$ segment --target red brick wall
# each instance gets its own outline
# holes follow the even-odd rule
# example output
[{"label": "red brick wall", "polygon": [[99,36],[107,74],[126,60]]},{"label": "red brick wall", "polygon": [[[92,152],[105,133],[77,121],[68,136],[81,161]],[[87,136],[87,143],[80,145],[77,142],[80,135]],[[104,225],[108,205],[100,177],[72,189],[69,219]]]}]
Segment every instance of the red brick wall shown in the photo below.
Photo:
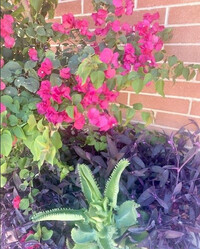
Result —
[{"label": "red brick wall", "polygon": [[[196,63],[200,63],[200,1],[196,0],[135,0],[135,10],[132,17],[125,17],[125,20],[133,24],[140,20],[145,12],[151,12],[159,11],[160,15],[160,23],[164,24],[167,27],[172,27],[174,36],[170,42],[165,45],[165,49],[169,55],[175,54],[177,56],[187,64]],[[175,85],[170,81],[166,81],[165,89],[166,97],[164,98],[159,96],[152,87],[146,87],[141,94],[137,95],[131,90],[123,91],[119,99],[124,103],[130,105],[136,102],[142,102],[146,110],[153,110],[155,117],[155,121],[152,127],[159,129],[164,129],[168,131],[175,130],[188,123],[190,119],[195,119],[200,125],[200,73],[192,81],[188,82],[180,78]],[[73,13],[77,16],[82,17],[84,16],[90,18],[90,15],[93,10],[92,1],[90,0],[61,0],[57,9],[56,10],[56,21],[60,20],[62,14],[69,12]],[[135,119],[140,120],[140,116],[137,114]]]}]

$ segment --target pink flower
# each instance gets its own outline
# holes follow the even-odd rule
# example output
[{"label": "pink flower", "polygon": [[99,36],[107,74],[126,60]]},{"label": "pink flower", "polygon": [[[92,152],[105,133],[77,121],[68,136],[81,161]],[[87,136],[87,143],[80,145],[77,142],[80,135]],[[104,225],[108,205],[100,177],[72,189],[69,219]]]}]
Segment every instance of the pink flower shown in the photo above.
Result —
[{"label": "pink flower", "polygon": [[120,21],[118,20],[114,20],[116,21],[112,22],[112,30],[116,32],[119,32],[121,28],[120,25]]},{"label": "pink flower", "polygon": [[122,30],[126,32],[126,34],[127,34],[131,33],[133,29],[131,25],[127,23],[123,23],[122,26]]},{"label": "pink flower", "polygon": [[70,68],[66,67],[68,68],[65,68],[61,69],[59,73],[60,74],[60,78],[61,77],[64,79],[69,79],[71,75],[70,72]]},{"label": "pink flower", "polygon": [[6,112],[6,106],[2,103],[0,103],[0,113],[4,112],[5,110]]},{"label": "pink flower", "polygon": [[4,82],[2,80],[0,83],[0,89],[1,91],[5,89],[6,86]]},{"label": "pink flower", "polygon": [[105,20],[108,14],[107,10],[101,9],[99,9],[97,13],[92,13],[92,17],[95,22],[95,25],[100,26],[105,23]]},{"label": "pink flower", "polygon": [[39,91],[37,91],[37,94],[45,101],[49,99],[50,97],[51,86],[51,82],[47,80],[43,81],[42,80],[41,85]]},{"label": "pink flower", "polygon": [[4,60],[2,59],[0,59],[0,67],[1,69],[4,65]]},{"label": "pink flower", "polygon": [[18,195],[13,199],[12,203],[14,208],[19,209],[19,207],[21,199],[19,195]]},{"label": "pink flower", "polygon": [[106,79],[107,78],[109,79],[115,77],[116,73],[115,69],[112,69],[110,65],[109,66],[108,68],[105,72]]},{"label": "pink flower", "polygon": [[28,52],[29,56],[32,61],[37,61],[38,60],[37,51],[36,49],[32,48],[30,48]]},{"label": "pink flower", "polygon": [[78,112],[78,110],[76,106],[74,108],[74,117],[75,121],[74,123],[74,127],[79,130],[82,129],[85,123],[85,119],[83,114]]},{"label": "pink flower", "polygon": [[113,51],[109,48],[104,48],[100,55],[100,60],[105,63],[107,64],[111,62],[113,55]]},{"label": "pink flower", "polygon": [[13,47],[15,43],[15,39],[14,38],[10,36],[6,36],[4,39],[6,49],[7,48],[12,48]]},{"label": "pink flower", "polygon": [[117,124],[117,122],[115,118],[104,113],[100,113],[96,108],[91,108],[88,112],[88,117],[89,121],[91,124],[96,126],[100,128],[100,131],[106,131],[110,129],[113,125]]},{"label": "pink flower", "polygon": [[113,0],[113,5],[116,7],[122,7],[122,0]]},{"label": "pink flower", "polygon": [[48,58],[47,58],[42,62],[41,66],[38,70],[38,76],[42,78],[43,78],[47,75],[50,75],[52,71],[53,67],[53,65],[50,59]]},{"label": "pink flower", "polygon": [[134,5],[132,0],[125,0],[126,5],[125,3],[126,7],[125,5],[125,14],[128,15],[132,15],[133,11]]},{"label": "pink flower", "polygon": [[123,15],[124,13],[124,8],[122,7],[119,7],[115,8],[115,15],[118,17]]},{"label": "pink flower", "polygon": [[62,19],[63,27],[67,29],[71,29],[75,27],[75,19],[73,14],[71,13],[67,13],[69,14],[64,14],[62,17]]}]

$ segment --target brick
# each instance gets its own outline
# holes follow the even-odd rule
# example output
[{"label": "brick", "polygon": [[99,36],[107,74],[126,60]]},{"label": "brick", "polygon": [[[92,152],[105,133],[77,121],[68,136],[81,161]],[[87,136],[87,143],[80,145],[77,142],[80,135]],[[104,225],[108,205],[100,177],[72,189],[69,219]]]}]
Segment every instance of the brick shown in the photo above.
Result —
[{"label": "brick", "polygon": [[75,0],[71,2],[61,3],[59,3],[56,9],[55,14],[56,18],[58,16],[63,16],[61,15],[69,13],[76,14],[80,14],[81,12],[81,1],[79,0]]},{"label": "brick", "polygon": [[200,73],[198,71],[196,79],[198,81],[200,81]]},{"label": "brick", "polygon": [[200,100],[198,101],[194,101],[192,102],[191,115],[195,115],[200,116]]},{"label": "brick", "polygon": [[[172,82],[166,81],[165,84],[164,91],[166,95],[177,96],[183,97],[200,98],[200,83],[185,82],[181,82],[177,81],[175,84]],[[154,84],[149,85],[151,86],[145,86],[143,90],[142,89],[142,93],[156,93],[156,92]],[[125,89],[131,92],[133,92],[133,91],[132,87],[128,87],[130,88]]]},{"label": "brick", "polygon": [[159,0],[138,0],[138,8],[149,7],[159,6],[170,5],[176,4],[189,3],[199,2],[199,0],[161,0],[163,1]]},{"label": "brick", "polygon": [[166,51],[168,56],[175,55],[181,60],[185,62],[194,62],[199,63],[200,53],[200,45],[196,46],[189,46],[191,45],[186,46],[170,45],[170,46],[166,44],[164,47]]},{"label": "brick", "polygon": [[160,24],[164,24],[165,16],[165,12],[166,12],[165,8],[161,9],[148,10],[149,11],[145,10],[134,11],[132,15],[130,16],[124,16],[119,20],[123,23],[124,22],[126,22],[132,25],[135,24],[136,24],[140,21],[142,21],[143,17],[144,14],[148,12],[148,13],[152,14],[158,12],[159,12],[160,16],[160,19],[158,20]]},{"label": "brick", "polygon": [[61,24],[61,18],[59,17],[60,18],[48,19],[45,21],[48,23],[56,23],[54,22],[59,23]]},{"label": "brick", "polygon": [[93,13],[95,11],[94,8],[94,7],[91,0],[84,0],[83,14],[84,13]]},{"label": "brick", "polygon": [[127,105],[128,103],[127,104],[128,100],[128,93],[120,93],[117,99],[117,102],[123,104]]},{"label": "brick", "polygon": [[[194,118],[196,119],[189,117],[191,116],[184,116],[173,114],[164,113],[158,112],[156,116],[156,124],[171,127],[180,129],[182,126],[190,123],[190,120],[188,119],[192,119],[195,120],[200,126],[200,118]],[[185,127],[190,130],[194,130],[197,128],[193,125],[189,125],[189,126]]]},{"label": "brick", "polygon": [[182,113],[186,113],[188,112],[189,104],[189,100],[176,99],[172,98],[166,98],[154,96],[145,95],[139,94],[140,95],[135,94],[131,94],[130,103],[130,105],[134,105],[132,104],[140,102],[143,104],[144,108],[147,108],[159,110],[174,112]]},{"label": "brick", "polygon": [[168,42],[166,43],[196,43],[200,42],[200,24],[199,26],[195,26],[177,27],[173,27],[173,35],[172,39]]},{"label": "brick", "polygon": [[172,82],[165,82],[165,90],[164,90],[166,95],[180,96],[184,97],[199,98],[200,100],[200,85],[199,83],[185,82],[176,82],[175,84]]},{"label": "brick", "polygon": [[170,8],[169,13],[168,24],[179,24],[196,23],[200,23],[200,15],[197,13],[200,13],[200,4],[198,5],[192,6],[188,6],[174,7]]}]

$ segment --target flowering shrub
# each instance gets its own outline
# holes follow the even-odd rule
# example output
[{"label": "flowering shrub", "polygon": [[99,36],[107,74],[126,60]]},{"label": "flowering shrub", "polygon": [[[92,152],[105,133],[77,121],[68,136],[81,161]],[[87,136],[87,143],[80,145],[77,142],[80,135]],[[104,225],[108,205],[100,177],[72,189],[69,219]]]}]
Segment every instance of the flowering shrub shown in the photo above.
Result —
[{"label": "flowering shrub", "polygon": [[[188,80],[192,79],[198,66],[194,65],[186,66],[174,56],[167,58],[163,49],[163,43],[170,35],[170,31],[158,23],[159,14],[145,14],[143,20],[134,25],[119,20],[124,15],[133,15],[133,0],[93,1],[96,10],[92,15],[95,27],[92,31],[87,20],[75,18],[71,13],[63,15],[61,24],[57,23],[47,23],[45,19],[48,15],[49,19],[53,17],[53,11],[57,5],[57,0],[47,1],[12,1],[8,2],[3,0],[1,4],[2,11],[1,18],[1,44],[2,48],[1,61],[1,121],[2,125],[1,136],[2,147],[1,152],[6,164],[9,156],[13,148],[21,148],[28,147],[39,167],[46,161],[51,164],[57,164],[62,171],[64,166],[60,162],[58,153],[62,145],[59,129],[63,129],[71,125],[78,130],[91,126],[103,131],[107,131],[113,126],[118,124],[126,126],[132,119],[136,111],[142,109],[142,104],[136,103],[131,107],[116,103],[120,90],[131,86],[136,93],[140,93],[142,89],[150,84],[155,84],[155,90],[164,97],[164,79],[173,78],[173,80],[182,75]],[[146,123],[150,123],[152,119],[150,113],[142,112],[142,118]],[[51,41],[57,44],[56,51],[51,50]],[[121,118],[125,109],[125,121]]]}]

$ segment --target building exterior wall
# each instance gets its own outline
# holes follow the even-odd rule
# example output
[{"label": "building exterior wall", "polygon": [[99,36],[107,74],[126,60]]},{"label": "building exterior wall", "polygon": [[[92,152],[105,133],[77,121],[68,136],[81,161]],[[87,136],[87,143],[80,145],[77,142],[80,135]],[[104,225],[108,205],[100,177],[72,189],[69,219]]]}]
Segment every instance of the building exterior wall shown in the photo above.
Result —
[{"label": "building exterior wall", "polygon": [[[134,0],[135,4],[134,12],[132,16],[125,17],[123,21],[127,21],[133,24],[142,19],[143,14],[147,12],[151,13],[159,11],[160,15],[160,23],[173,29],[173,37],[164,47],[168,55],[175,55],[186,64],[200,63],[200,1],[196,0]],[[154,124],[150,126],[159,129],[164,129],[170,131],[175,130],[188,123],[190,119],[194,119],[200,125],[200,74],[198,74],[192,81],[188,82],[181,78],[177,80],[176,84],[170,81],[166,81],[165,88],[166,97],[164,98],[158,95],[155,91],[153,86],[146,87],[138,96],[130,88],[122,92],[119,98],[119,100],[125,104],[130,105],[137,102],[141,102],[146,110],[153,110],[155,118]],[[61,16],[66,13],[70,12],[74,14],[78,17],[85,17],[90,20],[90,16],[93,10],[92,0],[60,0],[55,15],[55,21],[61,21]],[[136,121],[141,121],[139,113],[135,118]],[[188,128],[193,129],[194,125]]]}]

